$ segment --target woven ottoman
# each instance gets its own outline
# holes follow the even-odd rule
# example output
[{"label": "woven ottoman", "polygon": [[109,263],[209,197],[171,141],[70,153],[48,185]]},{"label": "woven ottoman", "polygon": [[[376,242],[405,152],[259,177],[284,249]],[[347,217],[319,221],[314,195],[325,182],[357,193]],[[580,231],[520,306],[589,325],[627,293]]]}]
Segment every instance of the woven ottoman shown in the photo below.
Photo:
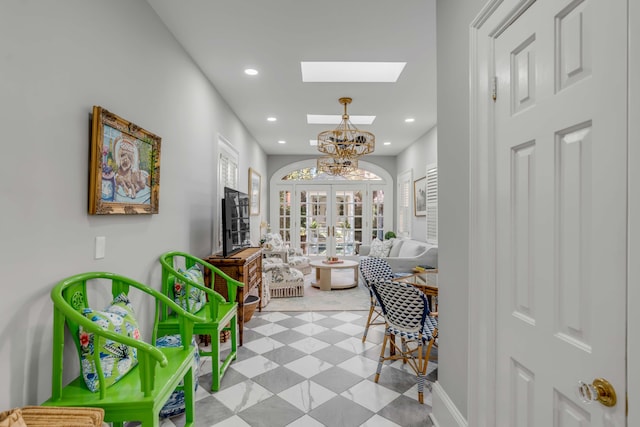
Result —
[{"label": "woven ottoman", "polygon": [[302,272],[285,264],[280,261],[271,261],[263,263],[263,270],[268,277],[271,298],[299,297],[304,296],[304,276]]}]

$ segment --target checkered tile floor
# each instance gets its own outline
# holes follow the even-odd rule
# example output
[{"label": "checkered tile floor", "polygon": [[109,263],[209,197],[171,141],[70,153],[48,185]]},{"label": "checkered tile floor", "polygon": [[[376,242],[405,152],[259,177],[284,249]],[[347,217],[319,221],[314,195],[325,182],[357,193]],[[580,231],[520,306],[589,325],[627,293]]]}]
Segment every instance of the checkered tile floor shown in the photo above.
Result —
[{"label": "checkered tile floor", "polygon": [[[431,408],[431,385],[437,378],[437,349],[433,348],[429,365],[424,405],[418,404],[416,378],[409,367],[399,362],[384,365],[378,385],[373,381],[384,333],[382,325],[370,328],[366,344],[361,342],[367,311],[317,312],[256,312],[244,328],[244,345],[239,347],[237,360],[232,364],[222,380],[221,390],[210,393],[211,375],[210,358],[202,358],[198,389],[196,393],[196,426],[287,426],[291,427],[338,426],[422,426],[433,426],[428,418]],[[161,421],[163,427],[184,426],[184,415]]]}]

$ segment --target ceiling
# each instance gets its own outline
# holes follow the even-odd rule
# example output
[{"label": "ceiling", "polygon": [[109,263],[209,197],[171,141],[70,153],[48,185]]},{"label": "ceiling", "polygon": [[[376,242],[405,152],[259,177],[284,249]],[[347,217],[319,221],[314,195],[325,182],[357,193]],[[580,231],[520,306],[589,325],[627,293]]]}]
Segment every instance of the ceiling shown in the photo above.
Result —
[{"label": "ceiling", "polygon": [[[298,0],[147,0],[151,6],[268,155],[300,154],[318,155],[317,148],[310,145],[309,140],[316,139],[319,132],[335,128],[336,125],[309,125],[306,121],[306,114],[342,114],[343,106],[337,101],[341,97],[350,97],[354,100],[348,107],[349,115],[376,115],[372,125],[356,125],[359,129],[371,132],[377,137],[374,155],[396,155],[436,125],[436,59],[435,0],[326,0],[320,1]],[[407,62],[396,83],[302,83],[300,61],[380,61]],[[258,76],[246,76],[242,70],[249,67],[259,70]],[[277,122],[267,122],[269,116],[277,117]],[[404,121],[409,117],[416,119],[412,124]]]}]

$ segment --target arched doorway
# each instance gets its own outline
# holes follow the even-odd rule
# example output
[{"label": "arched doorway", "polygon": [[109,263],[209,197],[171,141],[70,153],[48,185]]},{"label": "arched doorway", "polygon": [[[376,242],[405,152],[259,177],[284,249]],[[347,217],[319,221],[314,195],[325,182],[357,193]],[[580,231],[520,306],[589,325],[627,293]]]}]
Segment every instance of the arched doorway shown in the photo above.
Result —
[{"label": "arched doorway", "polygon": [[[319,257],[334,256],[351,256],[356,254],[359,244],[368,244],[374,236],[382,239],[385,231],[393,229],[393,188],[391,175],[379,166],[363,161],[359,161],[360,169],[348,177],[328,175],[317,171],[315,158],[287,165],[273,173],[270,184],[270,219],[271,231],[281,233],[284,241],[294,247],[300,247],[306,255]],[[385,200],[389,202],[389,207],[385,209]]]}]

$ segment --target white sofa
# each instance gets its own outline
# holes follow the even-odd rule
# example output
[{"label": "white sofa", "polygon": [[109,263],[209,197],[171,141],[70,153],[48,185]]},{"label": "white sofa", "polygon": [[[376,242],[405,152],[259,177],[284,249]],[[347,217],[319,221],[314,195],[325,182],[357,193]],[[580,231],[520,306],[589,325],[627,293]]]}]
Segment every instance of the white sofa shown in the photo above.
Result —
[{"label": "white sofa", "polygon": [[[438,246],[413,239],[401,238],[395,238],[385,244],[390,246],[387,256],[379,256],[388,262],[394,272],[411,272],[414,267],[419,266],[429,266],[434,268],[438,268]],[[360,245],[359,252],[359,256],[370,256],[371,249],[371,245]],[[379,244],[379,241],[373,244]]]}]

